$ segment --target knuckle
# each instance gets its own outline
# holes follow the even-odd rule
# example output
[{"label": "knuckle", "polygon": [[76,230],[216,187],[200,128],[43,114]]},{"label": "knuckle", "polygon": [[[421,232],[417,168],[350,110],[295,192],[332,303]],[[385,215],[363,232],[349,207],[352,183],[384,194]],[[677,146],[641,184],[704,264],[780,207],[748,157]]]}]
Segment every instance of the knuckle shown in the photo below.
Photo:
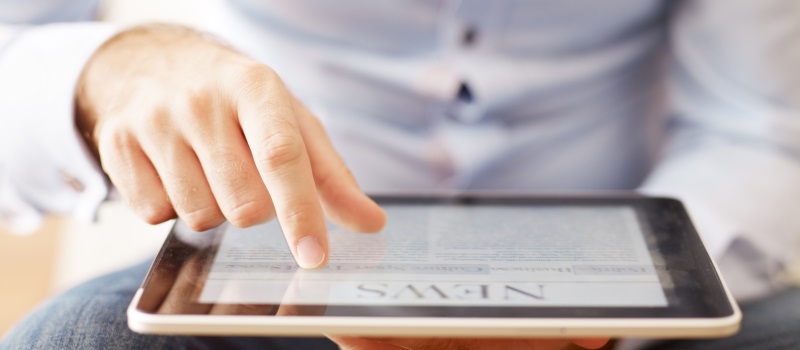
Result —
[{"label": "knuckle", "polygon": [[316,211],[313,204],[298,204],[294,203],[296,204],[290,206],[288,210],[281,217],[281,224],[288,224],[293,226],[302,225],[306,225],[312,222],[318,218],[315,217]]},{"label": "knuckle", "polygon": [[170,142],[175,140],[178,134],[178,129],[173,127],[174,122],[170,119],[173,115],[168,107],[160,107],[144,111],[140,114],[135,116],[136,119],[131,120],[131,133],[136,135],[143,147],[163,144],[165,141]]},{"label": "knuckle", "polygon": [[262,164],[269,169],[279,169],[290,165],[295,164],[301,160],[304,154],[304,148],[302,144],[297,138],[285,133],[275,133],[265,139],[263,145]]},{"label": "knuckle", "polygon": [[238,74],[238,79],[239,85],[245,93],[252,93],[256,92],[260,89],[280,81],[278,74],[268,66],[260,63],[250,63],[243,66]]},{"label": "knuckle", "polygon": [[336,179],[346,179],[355,182],[355,179],[350,169],[343,163],[340,163],[336,168],[322,174],[316,179],[316,185],[320,188],[324,188],[336,185]]},{"label": "knuckle", "polygon": [[102,129],[98,136],[97,145],[101,156],[106,155],[116,155],[137,147],[137,143],[133,135],[125,128],[109,123]]},{"label": "knuckle", "polygon": [[146,222],[151,225],[154,225],[162,223],[173,218],[174,214],[171,206],[167,203],[145,202],[143,203],[133,205],[135,212]]},{"label": "knuckle", "polygon": [[144,129],[141,131],[148,133],[156,131],[163,129],[167,121],[169,114],[168,108],[161,106],[145,112],[139,117],[140,121],[139,124]]},{"label": "knuckle", "polygon": [[221,121],[226,119],[229,115],[234,115],[230,105],[224,97],[224,93],[220,92],[218,86],[198,86],[187,90],[186,95],[181,95],[180,100],[176,100],[172,104],[184,128],[194,132],[198,132],[204,136],[211,136]]},{"label": "knuckle", "polygon": [[[267,110],[271,110],[285,105],[284,101],[285,93],[285,87],[279,75],[273,70],[267,66],[262,64],[254,64],[248,66],[241,70],[234,82],[232,90],[237,99],[247,100],[250,104],[255,103],[260,109]],[[238,101],[237,105],[242,101]]]},{"label": "knuckle", "polygon": [[208,230],[220,225],[224,220],[224,218],[220,211],[215,207],[211,206],[201,207],[201,208],[184,212],[179,215],[184,222],[193,230],[199,232]]},{"label": "knuckle", "polygon": [[226,216],[229,222],[238,227],[242,228],[252,226],[270,219],[274,214],[274,210],[269,200],[257,200],[244,203],[233,207]]}]

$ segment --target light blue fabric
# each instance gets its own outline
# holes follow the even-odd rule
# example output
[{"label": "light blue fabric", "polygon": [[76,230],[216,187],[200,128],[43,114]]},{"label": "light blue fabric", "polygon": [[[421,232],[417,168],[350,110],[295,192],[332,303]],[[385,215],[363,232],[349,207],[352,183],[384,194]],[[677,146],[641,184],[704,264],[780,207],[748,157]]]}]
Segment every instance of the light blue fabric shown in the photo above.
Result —
[{"label": "light blue fabric", "polygon": [[[487,189],[560,191],[634,189],[643,181],[653,163],[666,131],[660,123],[665,111],[653,111],[654,101],[663,98],[657,87],[663,84],[667,23],[666,6],[659,1],[615,0],[588,5],[573,1],[544,3],[540,1],[314,1],[277,1],[231,0],[242,20],[251,21],[254,32],[243,38],[238,27],[223,28],[221,35],[276,69],[302,99],[312,105],[327,126],[335,142],[365,189],[372,191],[451,189]],[[457,101],[458,85],[463,83],[471,90],[472,102]],[[463,37],[468,29],[475,33],[474,43],[465,43]]]},{"label": "light blue fabric", "polygon": [[58,22],[90,21],[95,18],[98,5],[101,0],[0,0],[0,24],[32,24],[30,25]]}]

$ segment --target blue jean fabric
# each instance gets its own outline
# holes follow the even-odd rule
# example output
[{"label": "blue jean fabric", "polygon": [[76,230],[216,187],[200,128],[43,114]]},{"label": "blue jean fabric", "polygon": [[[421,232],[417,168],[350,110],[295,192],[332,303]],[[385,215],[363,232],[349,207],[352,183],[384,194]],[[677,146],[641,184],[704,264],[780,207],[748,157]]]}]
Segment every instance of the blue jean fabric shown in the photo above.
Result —
[{"label": "blue jean fabric", "polygon": [[78,286],[51,300],[37,309],[17,325],[5,338],[0,349],[109,349],[226,349],[339,349],[336,345],[327,339],[305,338],[229,337],[154,336],[142,335],[130,330],[127,325],[126,309],[143,280],[150,265],[149,261],[93,280]]},{"label": "blue jean fabric", "polygon": [[[17,325],[5,338],[0,349],[239,349],[267,349],[284,350],[307,349],[338,349],[335,344],[324,338],[231,337],[153,336],[143,335],[132,332],[127,326],[126,309],[150,266],[147,262],[92,280],[62,294],[38,308]],[[680,340],[663,342],[654,346],[648,350],[699,349],[800,349],[800,289],[794,288],[761,301],[743,305],[744,317],[743,329],[738,335],[730,338],[709,340]]]}]

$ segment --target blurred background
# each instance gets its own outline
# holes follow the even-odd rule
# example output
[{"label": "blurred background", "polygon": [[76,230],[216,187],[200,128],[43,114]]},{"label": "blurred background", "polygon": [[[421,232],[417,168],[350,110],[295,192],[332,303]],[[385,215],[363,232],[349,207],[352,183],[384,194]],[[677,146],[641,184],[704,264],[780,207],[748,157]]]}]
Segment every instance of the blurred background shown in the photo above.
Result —
[{"label": "blurred background", "polygon": [[[0,337],[26,314],[49,297],[93,277],[122,268],[155,256],[169,229],[170,223],[150,227],[137,218],[120,202],[109,202],[101,206],[96,224],[79,223],[63,217],[49,217],[39,231],[29,235],[20,236],[5,232],[0,226],[0,276],[3,280],[0,289]],[[110,0],[103,2],[99,13],[102,20],[126,26],[139,24],[145,22],[161,21],[193,25],[209,12],[205,8],[188,0]]]}]

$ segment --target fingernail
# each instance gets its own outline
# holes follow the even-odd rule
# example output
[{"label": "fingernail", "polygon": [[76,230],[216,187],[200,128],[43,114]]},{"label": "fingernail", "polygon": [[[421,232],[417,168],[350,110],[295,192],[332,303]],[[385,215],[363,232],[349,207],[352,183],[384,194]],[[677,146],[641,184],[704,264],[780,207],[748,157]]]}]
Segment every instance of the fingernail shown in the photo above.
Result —
[{"label": "fingernail", "polygon": [[311,269],[319,267],[324,261],[326,254],[316,237],[309,236],[301,239],[298,243],[296,248],[297,254],[298,264],[303,268]]}]

